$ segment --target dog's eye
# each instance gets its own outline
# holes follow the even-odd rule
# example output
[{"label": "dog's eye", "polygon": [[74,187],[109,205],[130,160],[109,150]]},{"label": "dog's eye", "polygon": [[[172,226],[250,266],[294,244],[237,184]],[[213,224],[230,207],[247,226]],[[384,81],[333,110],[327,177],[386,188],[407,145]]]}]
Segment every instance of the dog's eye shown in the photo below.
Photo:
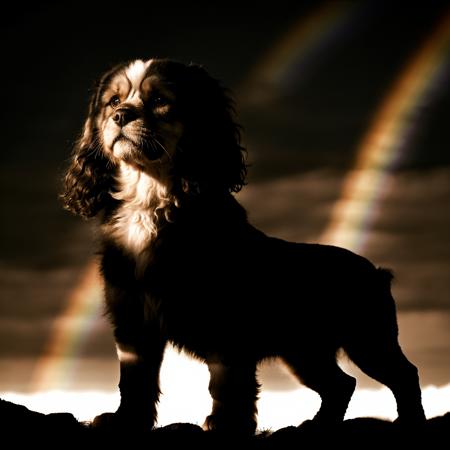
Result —
[{"label": "dog's eye", "polygon": [[160,107],[168,105],[168,100],[162,97],[155,97],[152,101],[153,106],[156,107]]},{"label": "dog's eye", "polygon": [[114,108],[118,106],[121,102],[121,101],[119,97],[120,96],[114,95],[110,100],[108,104]]}]

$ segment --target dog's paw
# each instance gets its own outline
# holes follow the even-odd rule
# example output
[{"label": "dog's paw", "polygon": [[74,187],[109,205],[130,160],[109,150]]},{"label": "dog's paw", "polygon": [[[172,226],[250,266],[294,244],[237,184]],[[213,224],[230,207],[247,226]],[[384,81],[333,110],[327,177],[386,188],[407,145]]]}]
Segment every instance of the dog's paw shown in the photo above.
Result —
[{"label": "dog's paw", "polygon": [[142,418],[138,418],[116,412],[114,413],[104,413],[95,417],[91,423],[91,427],[101,431],[110,432],[126,432],[131,431],[141,433],[151,431],[153,427],[150,421],[147,421]]},{"label": "dog's paw", "polygon": [[238,419],[235,417],[226,417],[221,415],[215,414],[211,414],[206,418],[202,428],[206,431],[210,431],[222,433],[233,434],[246,435],[250,436],[254,434],[256,430],[256,422],[253,418],[245,419]]},{"label": "dog's paw", "polygon": [[116,414],[117,413],[113,413],[107,412],[109,413],[104,413],[95,417],[93,421],[91,423],[91,427],[98,429],[103,429],[107,430],[109,429],[113,429],[117,426],[118,422],[118,418]]},{"label": "dog's paw", "polygon": [[415,414],[412,413],[407,416],[403,415],[394,420],[394,424],[397,428],[402,429],[412,430],[414,429],[419,430],[426,425],[427,421],[425,416],[422,411],[419,411]]}]

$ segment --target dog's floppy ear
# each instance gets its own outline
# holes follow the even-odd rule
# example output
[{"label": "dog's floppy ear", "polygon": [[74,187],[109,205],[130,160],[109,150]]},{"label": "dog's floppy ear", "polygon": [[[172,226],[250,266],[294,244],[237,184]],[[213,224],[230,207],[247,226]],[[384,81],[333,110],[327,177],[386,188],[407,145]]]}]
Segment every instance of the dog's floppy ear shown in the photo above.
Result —
[{"label": "dog's floppy ear", "polygon": [[99,97],[105,76],[97,84],[89,104],[88,116],[85,122],[81,137],[76,143],[73,150],[70,165],[64,179],[64,189],[61,198],[66,209],[85,218],[93,217],[104,208],[106,202],[109,197],[108,192],[111,186],[112,174],[111,163],[102,152],[101,144],[98,138],[98,132],[96,122],[96,118],[99,108]]},{"label": "dog's floppy ear", "polygon": [[184,108],[185,133],[179,144],[179,151],[176,157],[180,159],[181,175],[186,187],[196,193],[208,190],[227,192],[237,192],[244,186],[247,169],[245,161],[245,150],[241,145],[240,127],[235,121],[235,114],[233,101],[228,91],[215,79],[211,77],[203,67],[192,64],[187,67],[185,83],[182,95]]}]

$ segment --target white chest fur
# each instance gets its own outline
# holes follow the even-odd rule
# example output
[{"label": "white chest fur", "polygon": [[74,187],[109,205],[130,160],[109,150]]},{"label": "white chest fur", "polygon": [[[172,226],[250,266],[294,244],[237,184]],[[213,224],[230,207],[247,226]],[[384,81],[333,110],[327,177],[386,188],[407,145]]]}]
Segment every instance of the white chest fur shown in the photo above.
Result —
[{"label": "white chest fur", "polygon": [[148,248],[151,241],[157,236],[157,211],[167,206],[170,200],[167,191],[167,186],[156,179],[129,165],[122,163],[119,169],[118,181],[118,190],[112,194],[113,198],[121,201],[121,205],[108,226],[108,231],[116,242],[137,258]]}]

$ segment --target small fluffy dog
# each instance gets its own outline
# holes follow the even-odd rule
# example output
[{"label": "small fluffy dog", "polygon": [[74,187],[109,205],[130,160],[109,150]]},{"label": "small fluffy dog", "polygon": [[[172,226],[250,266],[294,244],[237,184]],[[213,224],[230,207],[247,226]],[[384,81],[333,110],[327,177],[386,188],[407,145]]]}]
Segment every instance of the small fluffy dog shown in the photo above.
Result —
[{"label": "small fluffy dog", "polygon": [[342,421],[355,386],[355,379],[344,373],[336,364],[336,353],[341,348],[367,374],[390,388],[395,395],[400,421],[421,422],[424,418],[417,369],[405,357],[399,345],[395,306],[390,290],[391,275],[362,257],[338,247],[287,242],[264,234],[247,221],[246,212],[233,196],[245,184],[246,168],[239,126],[235,123],[232,102],[226,90],[200,66],[159,59],[138,60],[115,67],[101,78],[91,99],[88,116],[65,179],[64,203],[67,209],[85,218],[99,215],[101,219],[101,271],[104,279],[107,310],[113,326],[120,366],[121,405],[115,414],[96,418],[95,423],[113,422],[126,427],[147,428],[155,425],[159,392],[158,379],[164,348],[170,342],[205,362],[210,370],[209,390],[213,399],[213,408],[205,423],[205,429],[252,433],[256,427],[256,403],[259,387],[256,376],[257,365],[263,359],[276,356],[284,360],[298,378],[321,396],[322,404],[314,420],[325,424]]}]

